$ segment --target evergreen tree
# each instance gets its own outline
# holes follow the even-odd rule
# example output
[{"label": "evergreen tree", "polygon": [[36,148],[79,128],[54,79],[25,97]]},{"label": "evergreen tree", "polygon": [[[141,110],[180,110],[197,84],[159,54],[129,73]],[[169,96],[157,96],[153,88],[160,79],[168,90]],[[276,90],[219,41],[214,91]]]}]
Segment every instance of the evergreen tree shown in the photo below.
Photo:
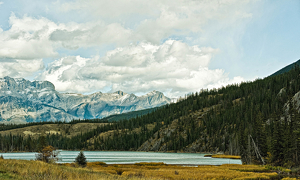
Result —
[{"label": "evergreen tree", "polygon": [[46,137],[43,135],[39,137],[38,141],[37,150],[38,152],[42,152],[43,148],[45,148],[47,145]]},{"label": "evergreen tree", "polygon": [[75,161],[77,164],[83,167],[86,166],[87,163],[86,158],[83,152],[84,151],[80,151],[80,152],[76,158]]}]

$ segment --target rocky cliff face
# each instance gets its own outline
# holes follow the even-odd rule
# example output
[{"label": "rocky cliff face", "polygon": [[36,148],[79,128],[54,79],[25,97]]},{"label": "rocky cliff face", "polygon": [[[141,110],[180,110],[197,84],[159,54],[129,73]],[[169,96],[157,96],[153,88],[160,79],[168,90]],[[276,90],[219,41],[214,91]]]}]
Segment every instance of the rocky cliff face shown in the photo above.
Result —
[{"label": "rocky cliff face", "polygon": [[114,93],[105,93],[99,92],[88,95],[69,93],[60,93],[55,90],[55,86],[49,81],[36,81],[32,82],[21,78],[16,79],[8,77],[0,78],[0,122],[5,123],[19,123],[43,121],[70,121],[73,119],[83,119],[102,118],[113,114],[117,114],[161,106],[171,102],[171,100],[163,95],[163,93],[157,91],[153,91],[143,96],[137,96],[133,94],[128,94],[121,91],[118,91]]}]

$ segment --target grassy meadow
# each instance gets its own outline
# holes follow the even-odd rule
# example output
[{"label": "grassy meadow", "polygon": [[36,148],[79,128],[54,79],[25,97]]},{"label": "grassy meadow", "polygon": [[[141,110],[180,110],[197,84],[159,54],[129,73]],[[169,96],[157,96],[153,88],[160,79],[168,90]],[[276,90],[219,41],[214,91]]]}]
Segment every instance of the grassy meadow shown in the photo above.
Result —
[{"label": "grassy meadow", "polygon": [[[94,169],[88,168],[81,168],[69,167],[56,164],[48,164],[44,162],[40,161],[15,160],[0,159],[0,180],[7,180],[9,179],[14,180],[97,180],[106,179],[110,180],[119,179],[127,179],[118,175],[108,174],[110,173],[96,172],[92,170]],[[134,179],[141,179],[139,178],[131,178]]]},{"label": "grassy meadow", "polygon": [[[190,167],[171,165],[167,165],[163,163],[152,163],[120,164],[114,164],[108,165],[101,162],[89,162],[86,167],[82,168],[75,164],[49,164],[39,161],[16,160],[0,159],[0,179],[38,179],[60,180],[58,179],[72,180],[112,179],[154,179],[152,180],[161,179],[179,180],[184,179],[200,179],[198,180],[207,179],[277,179],[279,175],[267,166],[247,165],[239,165],[227,164],[219,166],[206,166]],[[290,170],[282,169],[282,170],[287,172]]]}]

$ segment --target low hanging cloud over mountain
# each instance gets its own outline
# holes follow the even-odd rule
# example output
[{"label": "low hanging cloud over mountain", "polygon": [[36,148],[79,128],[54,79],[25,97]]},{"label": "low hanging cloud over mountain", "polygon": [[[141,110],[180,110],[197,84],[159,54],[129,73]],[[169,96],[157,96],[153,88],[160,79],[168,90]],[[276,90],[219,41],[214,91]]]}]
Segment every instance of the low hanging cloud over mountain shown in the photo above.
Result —
[{"label": "low hanging cloud over mountain", "polygon": [[195,91],[199,91],[199,87],[205,88],[224,85],[230,83],[237,83],[244,79],[237,77],[233,79],[229,79],[226,75],[223,70],[218,69],[212,70],[208,69],[208,65],[212,57],[219,50],[211,48],[200,48],[196,46],[190,46],[179,41],[169,40],[161,45],[154,45],[150,43],[140,43],[136,45],[132,45],[110,51],[103,57],[83,58],[79,56],[74,57],[65,57],[51,63],[48,67],[46,71],[41,74],[39,78],[53,82],[56,86],[58,91],[75,92],[87,92],[96,91],[100,89],[109,89],[112,91],[122,90],[126,92],[134,92],[145,93],[157,89],[165,92],[171,97],[177,97],[182,94]]}]

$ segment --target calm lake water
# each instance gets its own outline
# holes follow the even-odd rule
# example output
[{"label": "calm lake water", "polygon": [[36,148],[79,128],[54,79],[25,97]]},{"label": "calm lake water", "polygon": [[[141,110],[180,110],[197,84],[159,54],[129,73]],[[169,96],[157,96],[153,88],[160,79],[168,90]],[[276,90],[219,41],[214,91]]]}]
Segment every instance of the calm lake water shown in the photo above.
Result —
[{"label": "calm lake water", "polygon": [[[208,157],[204,157],[204,154],[192,153],[170,153],[148,152],[138,152],[116,151],[84,151],[87,161],[92,162],[99,161],[104,162],[108,164],[127,164],[141,162],[163,162],[167,164],[184,164],[207,165],[212,165],[233,164],[242,164],[241,160],[226,159],[212,158]],[[28,152],[24,153],[1,153],[5,159],[16,159],[35,160],[35,153]],[[80,151],[60,151],[59,156],[59,163],[67,163],[74,162],[79,152]]]}]

